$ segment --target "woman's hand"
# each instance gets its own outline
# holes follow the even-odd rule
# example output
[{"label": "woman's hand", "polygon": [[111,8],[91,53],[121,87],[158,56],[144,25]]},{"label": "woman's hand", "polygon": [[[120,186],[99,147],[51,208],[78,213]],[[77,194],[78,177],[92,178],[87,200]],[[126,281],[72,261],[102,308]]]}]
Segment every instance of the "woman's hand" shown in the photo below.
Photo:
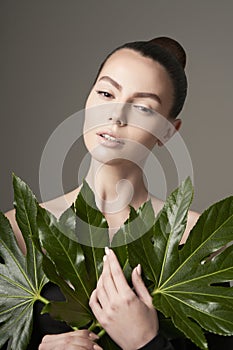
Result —
[{"label": "woman's hand", "polygon": [[158,320],[156,311],[153,306],[152,299],[143,282],[141,276],[141,268],[139,264],[132,272],[132,280],[135,292],[130,288],[127,282],[117,259],[113,251],[107,248],[104,263],[103,271],[97,284],[97,288],[93,292],[90,299],[90,306],[98,321],[114,341],[124,350],[134,350],[139,348],[146,344],[158,334]]},{"label": "woman's hand", "polygon": [[94,341],[98,339],[97,335],[87,330],[79,330],[75,331],[66,333],[51,335],[46,335],[42,340],[42,342],[39,347],[39,350],[55,350],[53,349],[60,350],[92,350],[90,349],[99,350],[103,350],[100,346],[95,343]]}]

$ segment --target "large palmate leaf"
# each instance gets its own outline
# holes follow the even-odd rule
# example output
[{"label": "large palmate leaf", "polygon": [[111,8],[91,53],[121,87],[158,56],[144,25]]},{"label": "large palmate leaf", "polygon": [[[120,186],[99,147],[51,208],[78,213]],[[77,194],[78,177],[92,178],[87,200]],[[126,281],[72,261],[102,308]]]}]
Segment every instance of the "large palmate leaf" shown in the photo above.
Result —
[{"label": "large palmate leaf", "polygon": [[[132,266],[134,267],[140,262],[144,259],[144,253],[140,244],[140,239],[149,229],[153,227],[155,220],[154,212],[151,201],[148,201],[141,206],[137,211],[132,206],[130,209],[129,217],[121,228],[117,232],[114,236],[111,243],[111,247],[114,251],[123,270],[127,280],[131,285],[131,280]],[[129,259],[130,251],[129,246],[131,242],[138,242],[140,246],[138,253],[140,255],[140,259],[135,262],[135,264],[129,263]]]},{"label": "large palmate leaf", "polygon": [[108,225],[106,220],[102,213],[98,209],[96,205],[94,195],[86,181],[84,181],[81,190],[78,195],[77,199],[75,203],[76,219],[76,233],[78,240],[82,246],[82,249],[84,253],[89,276],[91,276],[91,279],[93,290],[96,286],[96,284],[102,271],[104,250],[103,248],[110,245],[109,244]]},{"label": "large palmate leaf", "polygon": [[[44,307],[44,312],[48,312],[57,319],[64,320],[73,327],[87,326],[91,325],[91,329],[102,330],[89,307],[89,298],[96,285],[102,270],[103,265],[104,247],[109,245],[108,225],[105,218],[96,206],[93,193],[85,180],[75,203],[74,207],[68,209],[61,217],[58,222],[50,213],[43,209],[38,208],[38,213],[37,220],[39,232],[40,243],[45,250],[43,263],[44,269],[49,279],[60,287],[66,299],[66,302],[56,302],[52,301]],[[116,350],[120,349],[110,338],[106,333],[103,333],[100,342],[106,350]],[[122,263],[126,265],[127,257],[122,255]]]},{"label": "large palmate leaf", "polygon": [[[233,246],[223,247],[233,241],[233,196],[215,204],[202,214],[183,247],[178,246],[186,228],[188,211],[194,193],[191,182],[188,178],[169,197],[159,215],[155,218],[151,202],[144,203],[138,210],[131,208],[129,218],[115,235],[111,243],[129,283],[132,270],[139,262],[142,266],[143,278],[152,296],[155,308],[159,310],[162,332],[170,337],[176,337],[177,333],[181,332],[203,350],[208,348],[203,332],[207,331],[223,335],[233,335],[233,288],[220,285],[233,279]],[[104,250],[104,246],[110,246],[107,221],[96,206],[93,192],[85,181],[75,203],[57,220],[51,213],[40,207],[28,187],[19,179],[14,177],[16,218],[23,235],[27,249],[27,257],[23,256],[18,247],[8,220],[0,213],[0,346],[11,338],[12,342],[11,349],[21,350],[25,349],[30,337],[32,321],[32,306],[36,299],[45,303],[44,312],[50,312],[52,316],[65,321],[73,327],[89,327],[93,330],[101,330],[89,306],[89,299],[101,273]],[[40,291],[46,281],[41,267],[42,261],[44,270],[49,280],[59,285],[65,297],[65,302],[48,302],[40,296]],[[100,344],[107,350],[120,348],[102,330]],[[171,320],[178,331],[171,326]]]},{"label": "large palmate leaf", "polygon": [[[44,270],[50,280],[60,286],[63,293],[69,303],[61,302],[51,302],[46,308],[47,311],[51,311],[52,314],[58,318],[71,323],[70,324],[75,327],[83,326],[91,320],[91,313],[88,304],[90,296],[92,290],[90,285],[85,263],[85,258],[80,244],[76,241],[71,239],[69,234],[68,237],[64,232],[64,224],[62,230],[59,230],[60,225],[56,218],[51,213],[40,207],[38,207],[38,211],[37,220],[40,243],[47,253],[44,255],[43,266]],[[75,313],[79,316],[74,318],[73,323],[70,317]],[[75,220],[75,213],[73,213],[74,217]]]},{"label": "large palmate leaf", "polygon": [[43,299],[40,295],[41,290],[46,281],[46,277],[42,270],[41,263],[41,255],[34,247],[31,239],[32,235],[36,234],[37,228],[36,222],[37,206],[35,198],[27,185],[14,175],[13,179],[15,199],[16,218],[27,248],[27,253],[24,257],[17,244],[10,223],[4,215],[0,212],[0,256],[1,260],[0,267],[0,348],[7,340],[11,340],[7,349],[24,350],[29,342],[32,329],[33,303],[37,300]]},{"label": "large palmate leaf", "polygon": [[[44,209],[38,207],[38,213],[37,220],[40,244],[45,249],[44,254],[43,267],[49,279],[60,287],[66,299],[66,302],[56,302],[52,301],[44,307],[43,312],[48,312],[57,319],[65,321],[73,327],[89,326],[94,330],[100,331],[102,329],[95,318],[89,306],[89,298],[96,285],[102,270],[103,265],[104,247],[109,246],[108,226],[106,220],[100,211],[96,207],[94,196],[88,184],[84,181],[74,207],[69,208],[58,220],[50,213]],[[106,350],[120,349],[110,338],[105,332],[101,338],[101,343]]]},{"label": "large palmate leaf", "polygon": [[212,206],[202,215],[193,229],[184,247],[179,250],[179,243],[186,227],[187,213],[192,197],[192,188],[190,180],[186,180],[168,199],[156,222],[148,232],[137,240],[128,244],[129,259],[132,267],[141,262],[146,278],[150,280],[153,286],[153,300],[155,307],[167,317],[171,317],[175,325],[179,329],[202,349],[208,348],[202,329],[224,335],[233,335],[233,289],[229,287],[222,287],[215,285],[224,282],[228,282],[233,279],[233,246],[229,247],[212,259],[207,257],[226,244],[233,240],[233,197],[224,200]]},{"label": "large palmate leaf", "polygon": [[208,331],[224,335],[233,335],[233,289],[229,287],[222,287],[215,285],[224,282],[228,282],[233,279],[233,246],[229,247],[212,259],[207,257],[217,250],[233,240],[233,197],[224,200],[210,207],[200,218],[198,222],[192,231],[184,247],[179,251],[174,251],[173,261],[173,270],[167,276],[166,271],[167,266],[165,264],[163,274],[155,291],[154,304],[166,315],[172,317],[174,323],[201,348],[207,348],[199,327],[191,319],[195,320],[200,325]]},{"label": "large palmate leaf", "polygon": [[104,251],[104,247],[109,245],[108,228],[106,220],[103,216],[97,209],[93,195],[87,183],[84,182],[75,204],[75,207],[69,208],[58,221],[51,213],[38,206],[37,222],[40,242],[46,252],[44,256],[43,267],[49,279],[60,287],[66,299],[66,302],[52,302],[44,308],[44,312],[49,311],[54,317],[65,321],[74,327],[82,327],[96,320],[89,306],[89,298],[96,285],[102,270]]}]

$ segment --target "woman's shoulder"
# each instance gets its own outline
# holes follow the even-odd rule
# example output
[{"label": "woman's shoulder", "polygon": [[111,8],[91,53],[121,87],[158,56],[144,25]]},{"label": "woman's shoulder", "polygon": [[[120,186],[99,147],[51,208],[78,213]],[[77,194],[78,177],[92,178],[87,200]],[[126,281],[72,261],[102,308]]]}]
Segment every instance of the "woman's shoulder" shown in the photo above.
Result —
[{"label": "woman's shoulder", "polygon": [[78,187],[78,188],[60,196],[48,201],[41,203],[40,202],[40,206],[44,208],[50,212],[57,218],[59,218],[63,212],[71,206],[75,201],[79,192],[81,187]]},{"label": "woman's shoulder", "polygon": [[187,239],[190,232],[195,225],[200,215],[198,212],[189,210],[191,211],[188,212],[188,217],[186,229],[182,238],[181,243],[182,244],[184,244]]},{"label": "woman's shoulder", "polygon": [[[188,215],[187,225],[184,234],[180,243],[183,244],[184,244],[191,230],[195,225],[200,215],[199,213],[195,211],[189,210]],[[155,214],[156,215],[161,211],[165,203],[163,200],[159,199],[154,196],[151,195],[150,197]]]},{"label": "woman's shoulder", "polygon": [[[68,193],[53,199],[46,202],[40,203],[40,206],[51,212],[55,217],[59,218],[62,213],[71,206],[74,201],[75,201],[80,190],[80,186],[78,188]],[[8,219],[9,220],[17,240],[19,246],[23,253],[26,253],[26,250],[25,243],[15,217],[15,209],[12,209],[5,213],[5,215]]]},{"label": "woman's shoulder", "polygon": [[17,241],[19,246],[23,253],[26,253],[26,248],[25,243],[24,241],[20,230],[15,217],[15,209],[12,209],[5,213],[5,215],[9,221],[11,225],[12,229],[13,230]]}]

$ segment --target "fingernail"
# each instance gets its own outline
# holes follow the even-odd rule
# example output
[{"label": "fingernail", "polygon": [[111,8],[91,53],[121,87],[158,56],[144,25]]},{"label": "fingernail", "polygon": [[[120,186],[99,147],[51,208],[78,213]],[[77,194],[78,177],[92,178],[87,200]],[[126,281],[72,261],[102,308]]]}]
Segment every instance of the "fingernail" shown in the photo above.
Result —
[{"label": "fingernail", "polygon": [[95,344],[93,347],[94,350],[99,350],[101,348],[99,346]]},{"label": "fingernail", "polygon": [[105,262],[107,258],[107,256],[105,254],[103,257],[103,261]]},{"label": "fingernail", "polygon": [[136,268],[136,270],[139,276],[141,275],[141,266],[139,263]]},{"label": "fingernail", "polygon": [[109,255],[110,253],[110,249],[107,247],[105,247],[105,251],[106,255]]},{"label": "fingernail", "polygon": [[97,334],[93,333],[89,333],[89,337],[93,340],[95,340],[99,339],[99,336]]}]

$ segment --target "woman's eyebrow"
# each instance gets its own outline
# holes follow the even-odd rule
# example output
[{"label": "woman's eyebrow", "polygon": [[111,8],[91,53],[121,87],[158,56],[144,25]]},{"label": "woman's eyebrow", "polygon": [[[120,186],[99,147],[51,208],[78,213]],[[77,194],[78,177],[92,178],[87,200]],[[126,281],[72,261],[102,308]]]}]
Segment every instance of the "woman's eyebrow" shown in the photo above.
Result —
[{"label": "woman's eyebrow", "polygon": [[120,91],[122,90],[122,86],[117,82],[108,76],[104,76],[100,78],[99,81],[100,81],[104,80],[109,82]]},{"label": "woman's eyebrow", "polygon": [[[157,102],[159,102],[162,106],[162,102],[160,98],[157,94],[148,92],[135,92],[132,97],[135,98],[149,98],[153,99]],[[103,76],[97,81],[102,81],[102,80],[106,81],[110,83],[120,91],[122,90],[122,86],[117,82],[115,80],[108,76]]]},{"label": "woman's eyebrow", "polygon": [[146,92],[137,92],[133,94],[133,98],[149,98],[153,99],[157,102],[159,102],[162,106],[162,102],[160,98],[157,94]]}]

